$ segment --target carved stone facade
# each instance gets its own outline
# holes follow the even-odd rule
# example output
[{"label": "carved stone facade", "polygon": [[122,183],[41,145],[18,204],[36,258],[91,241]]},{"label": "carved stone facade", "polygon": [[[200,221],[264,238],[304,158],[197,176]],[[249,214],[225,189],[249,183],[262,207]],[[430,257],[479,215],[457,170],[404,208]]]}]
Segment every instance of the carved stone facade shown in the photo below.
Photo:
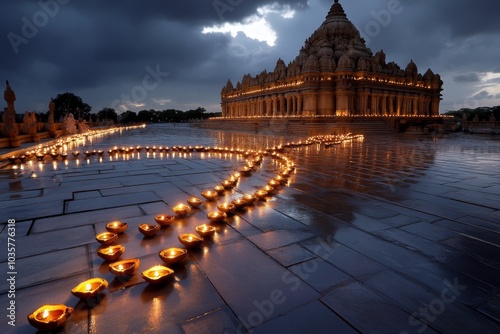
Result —
[{"label": "carved stone facade", "polygon": [[423,75],[418,73],[417,65],[411,60],[404,70],[394,62],[386,63],[386,56],[382,50],[373,55],[356,28],[347,18],[342,6],[335,0],[323,24],[307,39],[298,56],[287,66],[283,60],[279,59],[273,72],[263,71],[254,77],[247,73],[234,87],[230,79],[222,89],[221,94],[222,116],[229,118],[241,117],[322,116],[434,116],[439,114],[442,86],[441,77],[428,69]]}]

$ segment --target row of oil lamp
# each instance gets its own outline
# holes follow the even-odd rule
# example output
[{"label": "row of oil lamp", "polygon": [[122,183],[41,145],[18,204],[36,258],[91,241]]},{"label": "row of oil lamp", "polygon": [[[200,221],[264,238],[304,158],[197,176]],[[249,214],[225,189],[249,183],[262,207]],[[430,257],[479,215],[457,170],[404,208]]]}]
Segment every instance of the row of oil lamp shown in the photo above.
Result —
[{"label": "row of oil lamp", "polygon": [[[210,238],[216,231],[214,226],[203,224],[195,228],[196,234],[187,233],[179,234],[178,240],[186,249],[173,247],[162,250],[157,254],[165,265],[156,265],[141,272],[141,277],[150,284],[162,284],[173,278],[174,270],[166,266],[181,263],[187,256],[187,249],[200,247],[206,238]],[[106,261],[115,261],[109,264],[108,270],[115,276],[132,276],[140,266],[140,259],[130,259],[117,261],[125,252],[125,247],[121,245],[113,245],[119,235],[127,230],[129,224],[117,221],[106,224],[106,232],[96,235],[96,240],[103,245],[97,250],[97,255]],[[230,202],[217,204],[217,211],[211,211],[207,213],[207,218],[214,223],[224,222],[228,215],[234,214],[238,210],[242,210],[245,206],[254,204],[258,200],[262,200],[266,197],[273,194],[279,186],[287,183],[289,177],[296,167],[288,158],[272,151],[273,158],[285,161],[284,167],[279,174],[270,180],[267,185],[251,194],[246,194],[241,197]],[[64,325],[75,309],[62,304],[42,305],[28,316],[28,320],[31,325],[41,331],[51,331]],[[201,196],[207,201],[213,202],[227,190],[234,188],[242,175],[249,175],[262,161],[262,155],[254,151],[252,156],[247,159],[246,163],[240,170],[221,182],[212,189],[207,189],[201,192]],[[108,282],[101,278],[92,278],[81,283],[72,289],[72,294],[78,298],[85,299],[93,298],[99,294],[108,287]],[[175,215],[161,214],[154,217],[156,225],[146,223],[138,225],[139,231],[147,238],[152,237],[159,231],[162,226],[168,226],[176,220]],[[178,204],[171,209],[180,218],[189,214],[193,208],[197,208],[204,202],[200,198],[193,196],[187,199],[187,204]],[[223,152],[227,149],[215,149]]]},{"label": "row of oil lamp", "polygon": [[51,144],[43,145],[38,145],[34,150],[28,150],[21,154],[17,155],[7,156],[8,160],[13,164],[17,161],[24,162],[34,157],[41,162],[46,156],[50,156],[54,159],[61,157],[64,161],[68,156],[68,148],[79,142],[88,140],[92,141],[92,138],[112,134],[118,131],[129,130],[135,129],[141,127],[145,127],[145,125],[138,125],[136,126],[131,126],[116,128],[94,130],[90,130],[83,134],[77,134],[65,137],[64,139],[59,139]]},{"label": "row of oil lamp", "polygon": [[363,139],[365,137],[361,134],[355,135],[351,133],[347,133],[349,134],[341,135],[320,135],[309,137],[307,140],[310,142],[312,142],[325,145],[325,147],[328,147],[334,145],[342,144],[343,142],[352,141],[359,139]]},{"label": "row of oil lamp", "polygon": [[[116,146],[107,151],[109,156],[113,156],[117,154],[130,154],[135,152],[139,153],[144,150],[148,153],[167,153],[171,151],[174,152],[202,152],[229,153],[242,154],[243,156],[247,156],[251,154],[251,151],[239,149],[224,147],[184,146],[175,146],[171,147],[165,146],[146,146],[144,149],[142,146],[130,147],[123,147],[119,148]],[[22,163],[35,157],[39,161],[43,161],[47,155],[56,160],[60,159],[64,160],[68,158],[69,154],[67,151],[59,152],[54,149],[49,151],[45,149],[43,150],[31,151],[27,151],[20,155],[13,155],[8,157],[8,160],[12,163],[19,161]],[[70,152],[74,158],[84,155],[87,159],[93,156],[101,157],[106,153],[102,150],[87,150],[83,152],[77,151]],[[282,152],[284,146],[281,145],[265,149],[266,152]],[[262,154],[263,150],[258,152]],[[291,145],[289,142],[287,145]]]}]

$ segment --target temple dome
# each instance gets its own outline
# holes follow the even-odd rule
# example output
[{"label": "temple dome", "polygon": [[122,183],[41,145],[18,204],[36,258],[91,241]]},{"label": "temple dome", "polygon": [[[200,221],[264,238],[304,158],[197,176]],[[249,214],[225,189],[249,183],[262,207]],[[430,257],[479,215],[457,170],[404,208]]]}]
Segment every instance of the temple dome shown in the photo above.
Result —
[{"label": "temple dome", "polygon": [[343,54],[348,53],[351,59],[357,60],[364,57],[368,58],[372,56],[371,50],[367,47],[358,30],[347,17],[340,3],[335,1],[321,26],[316,30],[306,42],[303,49],[308,55],[315,54],[321,59],[325,52],[329,52],[327,48],[332,50],[336,61],[339,61]]},{"label": "temple dome", "polygon": [[353,70],[353,61],[347,54],[343,54],[340,59],[338,63],[337,71],[348,71]]},{"label": "temple dome", "polygon": [[308,58],[303,68],[303,72],[317,72],[319,71],[319,67],[318,58],[313,54],[311,54]]}]

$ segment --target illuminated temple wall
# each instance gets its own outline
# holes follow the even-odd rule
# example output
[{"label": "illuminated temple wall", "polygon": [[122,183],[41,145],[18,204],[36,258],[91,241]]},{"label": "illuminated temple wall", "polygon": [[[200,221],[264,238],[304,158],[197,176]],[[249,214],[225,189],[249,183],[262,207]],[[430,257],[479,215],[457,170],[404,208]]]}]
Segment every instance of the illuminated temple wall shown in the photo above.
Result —
[{"label": "illuminated temple wall", "polygon": [[439,105],[441,100],[442,82],[440,76],[428,69],[423,75],[419,73],[416,64],[411,60],[404,70],[393,62],[386,63],[384,51],[373,54],[356,28],[347,18],[342,6],[335,0],[323,24],[307,39],[298,56],[287,66],[280,58],[273,72],[264,71],[254,77],[247,73],[235,87],[229,79],[222,89],[221,96],[222,116],[228,118],[244,117],[317,116],[434,116],[439,114]]}]

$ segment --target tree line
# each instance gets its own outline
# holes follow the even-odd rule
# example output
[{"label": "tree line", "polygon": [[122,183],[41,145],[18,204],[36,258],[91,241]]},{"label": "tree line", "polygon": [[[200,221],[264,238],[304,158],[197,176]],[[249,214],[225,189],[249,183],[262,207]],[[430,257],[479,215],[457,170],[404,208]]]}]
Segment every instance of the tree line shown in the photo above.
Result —
[{"label": "tree line", "polygon": [[[123,124],[137,123],[176,122],[174,123],[186,122],[190,120],[205,119],[212,117],[220,116],[222,113],[207,113],[205,108],[199,107],[196,109],[185,111],[173,109],[161,110],[156,110],[152,109],[136,112],[128,110],[119,115],[114,108],[103,108],[96,113],[92,113],[92,107],[86,103],[78,96],[72,93],[67,92],[62,94],[58,94],[53,100],[55,105],[54,114],[54,120],[57,122],[62,120],[66,114],[73,113],[74,119],[84,119],[91,122],[108,121],[112,121],[115,123],[125,123]],[[37,113],[37,119],[41,122],[47,122],[49,114],[49,110],[45,113]],[[17,115],[22,119],[23,115]]]},{"label": "tree line", "polygon": [[500,122],[500,106],[496,106],[492,107],[480,107],[472,109],[470,108],[464,108],[454,111],[449,111],[444,114],[454,116],[459,118],[463,118],[464,113],[468,121],[473,121],[476,116],[479,118],[479,121],[489,121],[492,113],[496,120]]}]

